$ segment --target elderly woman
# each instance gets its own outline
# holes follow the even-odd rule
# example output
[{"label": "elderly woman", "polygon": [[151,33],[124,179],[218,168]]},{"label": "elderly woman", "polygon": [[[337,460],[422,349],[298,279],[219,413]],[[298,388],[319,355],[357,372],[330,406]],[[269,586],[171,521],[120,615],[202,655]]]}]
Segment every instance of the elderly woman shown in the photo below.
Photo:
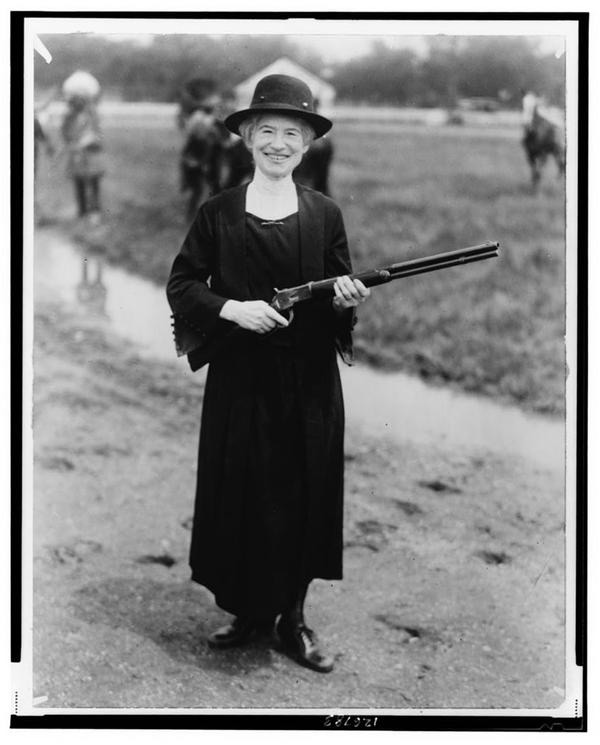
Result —
[{"label": "elderly woman", "polygon": [[[173,265],[166,292],[177,324],[194,329],[206,343],[188,355],[193,370],[210,361],[205,389],[200,436],[196,498],[190,558],[193,579],[213,592],[218,606],[235,616],[230,624],[209,635],[209,645],[222,648],[244,644],[256,634],[276,630],[284,651],[303,665],[320,672],[331,671],[334,661],[320,647],[315,633],[305,624],[303,609],[309,583],[316,578],[331,580],[342,578],[343,466],[344,407],[335,350],[348,362],[356,307],[370,294],[366,287],[349,277],[351,265],[341,211],[327,196],[293,183],[292,174],[313,139],[330,130],[331,121],[315,113],[310,89],[299,79],[272,74],[258,82],[250,108],[232,114],[224,121],[230,131],[241,136],[254,157],[255,171],[251,183],[219,194],[202,205]],[[275,289],[336,276],[335,298],[297,304],[293,320],[286,319],[269,305]]]}]

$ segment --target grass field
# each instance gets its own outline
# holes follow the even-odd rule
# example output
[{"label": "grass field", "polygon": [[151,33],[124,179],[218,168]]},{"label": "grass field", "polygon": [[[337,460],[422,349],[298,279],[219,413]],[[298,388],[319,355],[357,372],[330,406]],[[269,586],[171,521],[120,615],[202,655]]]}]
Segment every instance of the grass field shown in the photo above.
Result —
[{"label": "grass field", "polygon": [[[336,154],[332,175],[332,190],[343,211],[356,270],[492,240],[501,242],[502,258],[398,282],[373,290],[371,301],[362,308],[356,332],[357,358],[379,365],[414,373],[428,379],[518,403],[525,408],[556,414],[564,412],[565,208],[564,188],[550,163],[538,195],[530,191],[528,170],[515,131],[499,137],[498,132],[460,128],[436,128],[344,122],[334,129]],[[49,218],[61,220],[76,238],[105,252],[106,258],[162,285],[186,230],[183,199],[178,190],[177,154],[180,143],[176,128],[119,128],[106,123],[107,174],[104,183],[105,222],[101,229],[92,231],[65,216],[74,211],[73,197],[60,160],[44,160],[39,172],[37,196],[41,211]]]}]

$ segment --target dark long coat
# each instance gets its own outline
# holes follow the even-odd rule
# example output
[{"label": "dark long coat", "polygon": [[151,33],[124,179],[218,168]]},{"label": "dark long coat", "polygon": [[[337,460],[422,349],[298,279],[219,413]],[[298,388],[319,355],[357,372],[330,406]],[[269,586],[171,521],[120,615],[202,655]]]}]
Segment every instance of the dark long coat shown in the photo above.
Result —
[{"label": "dark long coat", "polygon": [[[296,453],[281,474],[271,462],[265,490],[281,495],[281,509],[285,510],[289,493],[302,492],[303,507],[293,541],[297,541],[295,570],[303,581],[315,578],[339,579],[342,575],[343,469],[344,407],[335,349],[349,362],[351,355],[351,331],[355,321],[354,312],[335,313],[330,300],[306,303],[297,307],[293,348],[284,354],[291,355],[293,375],[281,377],[277,371],[280,354],[258,334],[242,331],[226,337],[234,325],[218,317],[226,299],[253,300],[247,283],[245,185],[217,195],[202,206],[174,262],[166,293],[174,313],[206,338],[230,339],[224,344],[209,345],[188,355],[193,370],[209,361],[202,414],[195,509],[190,558],[193,579],[209,588],[222,608],[236,614],[248,612],[261,600],[261,576],[280,569],[279,549],[289,552],[288,537],[270,541],[269,552],[262,537],[260,493],[248,494],[249,484],[261,483],[261,461],[269,462],[268,445],[288,459],[291,446]],[[342,217],[338,206],[322,194],[298,185],[300,274],[302,283],[352,272]],[[272,385],[275,393],[266,395],[276,409],[297,411],[299,425],[292,431],[257,431],[256,391]],[[265,590],[262,602],[266,611],[280,611],[270,594]],[[254,552],[260,553],[262,564],[254,562]]]}]

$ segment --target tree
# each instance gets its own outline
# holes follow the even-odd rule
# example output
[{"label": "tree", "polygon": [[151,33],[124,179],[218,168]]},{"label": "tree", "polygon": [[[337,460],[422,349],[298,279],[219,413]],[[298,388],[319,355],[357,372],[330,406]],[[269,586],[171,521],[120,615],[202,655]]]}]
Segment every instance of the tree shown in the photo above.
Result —
[{"label": "tree", "polygon": [[[440,35],[428,37],[428,52],[423,58],[410,49],[391,49],[382,41],[375,41],[368,53],[334,66],[328,80],[337,89],[338,99],[361,103],[397,105],[453,106],[458,96],[498,97],[503,90],[503,101],[515,106],[520,105],[520,89],[530,89],[546,97],[550,103],[563,106],[565,90],[565,62],[551,54],[543,54],[532,38],[499,36],[473,37]],[[99,80],[104,91],[129,100],[176,101],[182,85],[192,77],[213,78],[223,90],[233,86],[282,56],[288,56],[319,76],[323,68],[320,57],[284,36],[220,35],[156,35],[146,47],[129,41],[114,41],[101,34],[64,34],[60,35],[44,35],[42,39],[53,55],[53,62],[48,66],[37,54],[35,61],[35,88],[47,89],[60,84],[76,69],[86,69]]]},{"label": "tree", "polygon": [[337,91],[338,98],[359,102],[363,101],[375,104],[392,104],[401,105],[411,102],[417,91],[418,69],[418,58],[413,50],[392,50],[380,41],[376,41],[368,54],[337,67],[330,81]]}]

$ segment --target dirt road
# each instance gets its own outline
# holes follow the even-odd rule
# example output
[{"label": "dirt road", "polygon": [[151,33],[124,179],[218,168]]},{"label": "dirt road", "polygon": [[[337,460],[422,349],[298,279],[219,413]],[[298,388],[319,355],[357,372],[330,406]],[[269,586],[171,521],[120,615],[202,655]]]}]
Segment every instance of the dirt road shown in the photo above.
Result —
[{"label": "dirt road", "polygon": [[34,367],[34,697],[46,697],[38,708],[127,707],[318,709],[555,708],[564,700],[564,474],[515,456],[463,451],[434,443],[411,442],[409,425],[402,443],[347,432],[345,579],[338,583],[314,582],[309,597],[307,619],[338,658],[335,671],[323,676],[297,666],[279,651],[274,640],[259,641],[241,650],[215,651],[206,646],[205,634],[227,618],[204,589],[190,582],[187,562],[202,385],[172,364],[140,358],[104,322],[46,294],[37,296]]}]

